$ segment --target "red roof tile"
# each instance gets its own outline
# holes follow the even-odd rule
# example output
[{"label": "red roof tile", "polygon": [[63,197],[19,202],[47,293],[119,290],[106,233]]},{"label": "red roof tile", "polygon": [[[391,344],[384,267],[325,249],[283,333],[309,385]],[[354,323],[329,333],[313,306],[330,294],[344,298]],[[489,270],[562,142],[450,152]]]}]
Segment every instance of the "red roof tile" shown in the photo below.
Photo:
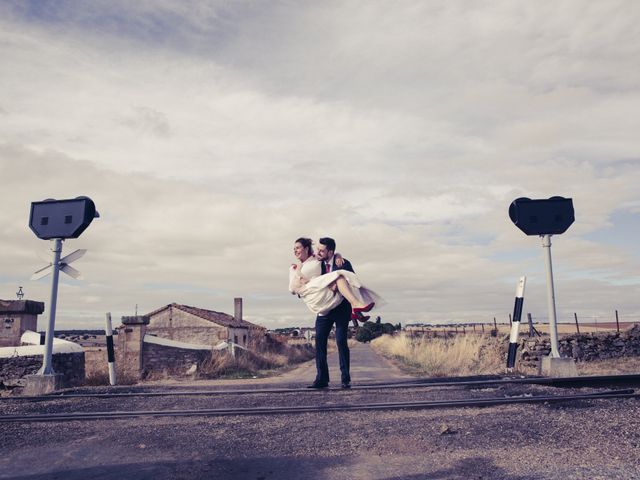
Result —
[{"label": "red roof tile", "polygon": [[150,317],[168,308],[172,307],[219,325],[234,328],[264,328],[250,322],[243,320],[237,320],[232,316],[228,314],[180,304],[172,303],[156,310],[146,315]]}]

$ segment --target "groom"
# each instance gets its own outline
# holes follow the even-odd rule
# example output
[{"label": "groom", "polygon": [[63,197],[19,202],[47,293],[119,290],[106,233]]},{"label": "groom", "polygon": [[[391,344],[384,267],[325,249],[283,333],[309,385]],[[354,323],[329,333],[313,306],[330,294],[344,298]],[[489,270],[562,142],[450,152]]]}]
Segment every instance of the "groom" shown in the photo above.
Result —
[{"label": "groom", "polygon": [[[327,345],[329,334],[335,322],[336,328],[336,342],[338,349],[342,388],[346,389],[350,388],[350,353],[347,341],[347,334],[352,310],[350,304],[345,298],[338,306],[325,315],[318,315],[315,322],[316,338],[316,363],[317,373],[315,381],[308,388],[322,389],[328,387],[329,381],[329,372],[327,360]],[[354,272],[352,264],[344,258],[342,267],[336,267],[334,254],[337,245],[334,239],[327,237],[319,238],[319,244],[317,248],[316,257],[321,263],[323,274],[331,272],[337,269],[342,269]]]}]

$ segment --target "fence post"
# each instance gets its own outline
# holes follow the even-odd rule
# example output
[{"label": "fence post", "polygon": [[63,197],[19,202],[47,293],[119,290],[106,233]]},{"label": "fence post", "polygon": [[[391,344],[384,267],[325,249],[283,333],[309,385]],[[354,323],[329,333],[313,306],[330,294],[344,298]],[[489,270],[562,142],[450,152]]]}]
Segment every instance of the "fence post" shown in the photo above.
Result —
[{"label": "fence post", "polygon": [[497,324],[496,317],[494,317],[494,329],[497,336],[498,333],[498,329]]},{"label": "fence post", "polygon": [[532,317],[530,313],[527,313],[528,322],[529,328],[529,337],[533,337],[534,335],[534,328],[532,320]]},{"label": "fence post", "polygon": [[510,314],[511,328],[507,361],[507,371],[512,372],[515,366],[517,348],[520,322],[524,298],[524,294],[526,279],[525,275],[519,279],[516,290],[513,317],[513,321]]},{"label": "fence post", "polygon": [[463,334],[466,335],[466,328],[463,324],[463,328],[462,326],[463,330]]},{"label": "fence post", "polygon": [[485,333],[485,329],[484,324],[484,323],[481,324],[482,332],[483,333]]},{"label": "fence post", "polygon": [[512,316],[513,315],[509,314],[509,324],[511,328],[512,326]]},{"label": "fence post", "polygon": [[474,322],[473,327],[473,331],[475,334],[476,330],[476,326]]},{"label": "fence post", "polygon": [[618,311],[616,308],[615,312],[616,322],[617,331],[618,333],[620,332],[619,321]]},{"label": "fence post", "polygon": [[574,312],[575,323],[576,325],[577,334],[580,334],[579,325],[577,314],[577,313]]},{"label": "fence post", "polygon": [[109,381],[112,386],[116,385],[117,381],[115,366],[115,359],[113,338],[112,323],[111,314],[109,311],[106,315],[106,322],[105,335],[107,350],[108,367],[109,377]]}]

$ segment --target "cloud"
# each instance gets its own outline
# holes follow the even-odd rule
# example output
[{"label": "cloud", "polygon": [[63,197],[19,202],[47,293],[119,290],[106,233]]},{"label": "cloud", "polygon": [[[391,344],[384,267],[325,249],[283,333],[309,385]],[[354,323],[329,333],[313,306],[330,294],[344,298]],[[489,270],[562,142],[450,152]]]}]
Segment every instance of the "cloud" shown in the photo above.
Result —
[{"label": "cloud", "polygon": [[[100,325],[105,311],[130,315],[136,304],[145,312],[174,301],[230,312],[234,295],[246,297],[245,315],[270,326],[313,322],[303,305],[284,290],[293,239],[332,235],[360,274],[389,301],[381,315],[395,321],[464,319],[487,320],[509,313],[517,277],[529,273],[532,309],[546,311],[540,240],[523,236],[508,220],[507,208],[514,198],[573,197],[577,222],[553,244],[560,310],[609,311],[613,301],[639,317],[637,269],[640,261],[615,212],[637,216],[639,93],[635,60],[639,55],[636,2],[529,4],[502,2],[472,5],[452,2],[404,2],[391,9],[371,2],[275,3],[267,10],[252,2],[162,2],[45,2],[4,4],[1,8],[0,59],[12,68],[0,78],[2,129],[0,133],[0,175],[6,192],[0,220],[3,244],[0,296],[8,298],[42,262],[47,249],[26,227],[30,201],[90,195],[102,215],[78,240],[66,242],[65,249],[89,247],[89,254],[77,263],[87,281],[66,281],[61,290],[60,325]],[[612,246],[593,236],[605,227],[621,241]],[[45,281],[29,285],[29,295],[48,298]]]}]

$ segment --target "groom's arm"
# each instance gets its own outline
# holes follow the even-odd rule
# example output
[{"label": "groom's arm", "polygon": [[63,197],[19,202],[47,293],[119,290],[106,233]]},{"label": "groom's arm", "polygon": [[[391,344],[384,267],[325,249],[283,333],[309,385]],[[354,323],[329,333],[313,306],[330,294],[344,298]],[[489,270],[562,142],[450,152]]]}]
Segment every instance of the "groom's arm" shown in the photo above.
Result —
[{"label": "groom's arm", "polygon": [[343,266],[339,268],[342,269],[355,273],[351,263],[349,260],[345,259],[344,260]]}]

